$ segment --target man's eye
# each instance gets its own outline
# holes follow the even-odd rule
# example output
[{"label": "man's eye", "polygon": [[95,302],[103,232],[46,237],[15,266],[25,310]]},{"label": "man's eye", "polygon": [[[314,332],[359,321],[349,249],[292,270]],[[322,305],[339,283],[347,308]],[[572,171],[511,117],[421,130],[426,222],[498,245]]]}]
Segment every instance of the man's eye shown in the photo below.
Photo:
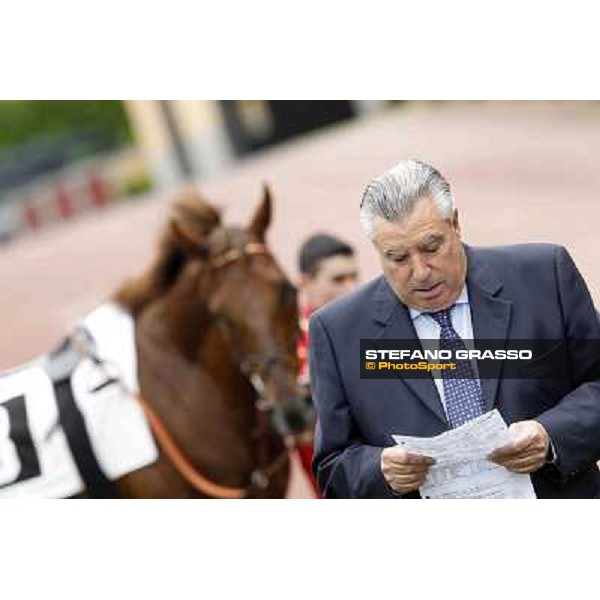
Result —
[{"label": "man's eye", "polygon": [[430,253],[434,253],[436,252],[442,247],[444,240],[437,239],[433,240],[432,240],[427,243],[423,245],[422,250],[423,252]]},{"label": "man's eye", "polygon": [[407,257],[405,256],[388,256],[388,259],[395,263],[401,263],[405,262]]},{"label": "man's eye", "polygon": [[336,284],[340,284],[345,282],[346,281],[356,281],[357,279],[357,274],[355,273],[349,273],[347,274],[343,274],[337,275],[332,278],[332,282]]}]

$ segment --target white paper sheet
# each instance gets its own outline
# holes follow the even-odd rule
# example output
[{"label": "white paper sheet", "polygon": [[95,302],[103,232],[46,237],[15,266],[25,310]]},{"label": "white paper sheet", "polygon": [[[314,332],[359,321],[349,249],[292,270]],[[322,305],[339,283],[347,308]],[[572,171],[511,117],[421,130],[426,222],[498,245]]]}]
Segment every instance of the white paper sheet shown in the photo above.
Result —
[{"label": "white paper sheet", "polygon": [[393,435],[394,441],[412,452],[428,456],[437,461],[430,469],[423,485],[419,490],[423,498],[439,499],[462,498],[508,498],[531,499],[536,497],[529,475],[513,473],[502,467],[486,459],[489,454],[509,441],[508,429],[501,415],[495,409],[459,427],[432,438]]}]

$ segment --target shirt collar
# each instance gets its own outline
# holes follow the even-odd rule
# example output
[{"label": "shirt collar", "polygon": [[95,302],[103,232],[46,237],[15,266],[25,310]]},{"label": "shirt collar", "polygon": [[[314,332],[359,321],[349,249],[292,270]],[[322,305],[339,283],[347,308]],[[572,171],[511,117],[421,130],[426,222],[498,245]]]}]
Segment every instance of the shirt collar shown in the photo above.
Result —
[{"label": "shirt collar", "polygon": [[[469,304],[469,300],[467,287],[465,283],[459,296],[455,302],[454,306],[461,304]],[[430,311],[421,311],[417,309],[411,308],[409,306],[409,311],[411,318],[413,321],[422,315]]]}]

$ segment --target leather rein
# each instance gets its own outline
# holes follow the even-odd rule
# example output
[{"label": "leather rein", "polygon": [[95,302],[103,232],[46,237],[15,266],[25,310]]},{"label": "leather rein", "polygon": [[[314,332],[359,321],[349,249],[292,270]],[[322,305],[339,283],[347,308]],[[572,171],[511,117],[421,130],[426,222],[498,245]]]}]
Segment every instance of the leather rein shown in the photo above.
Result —
[{"label": "leather rein", "polygon": [[[269,485],[271,478],[289,461],[289,453],[296,449],[292,440],[287,441],[283,452],[263,468],[257,468],[251,473],[249,486],[243,487],[233,487],[217,484],[205,476],[196,468],[173,438],[163,421],[142,395],[133,393],[125,387],[123,382],[119,377],[118,383],[126,394],[134,398],[143,410],[154,435],[164,454],[181,477],[197,491],[206,496],[217,499],[240,499],[250,497],[253,492],[265,489]],[[269,254],[266,245],[261,243],[247,243],[242,250],[230,249],[210,260],[213,267],[220,268],[237,261],[248,255]],[[246,372],[257,394],[257,399],[255,405],[258,412],[259,424],[263,430],[258,436],[260,442],[269,425],[266,421],[266,413],[273,408],[263,397],[264,384],[257,372]],[[73,345],[79,353],[91,359],[101,368],[105,368],[103,361],[93,353],[87,340],[80,338],[76,331],[72,336]]]}]

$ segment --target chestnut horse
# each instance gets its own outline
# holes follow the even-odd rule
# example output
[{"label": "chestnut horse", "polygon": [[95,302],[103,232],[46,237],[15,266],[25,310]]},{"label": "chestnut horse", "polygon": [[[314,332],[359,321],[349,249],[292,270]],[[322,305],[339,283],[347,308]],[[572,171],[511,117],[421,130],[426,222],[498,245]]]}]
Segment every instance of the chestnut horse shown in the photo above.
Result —
[{"label": "chestnut horse", "polygon": [[[265,234],[271,219],[271,198],[266,186],[263,199],[247,228],[223,227],[218,211],[190,188],[175,202],[155,261],[144,274],[126,283],[112,298],[134,316],[140,393],[159,443],[159,429],[165,429],[168,443],[160,444],[159,461],[123,477],[117,483],[121,497],[285,497],[291,467],[285,442],[313,426],[313,414],[297,382],[296,345],[299,333],[296,292],[265,245]],[[194,485],[195,475],[208,482],[208,487]],[[169,443],[177,448],[172,454],[167,451]]]}]

